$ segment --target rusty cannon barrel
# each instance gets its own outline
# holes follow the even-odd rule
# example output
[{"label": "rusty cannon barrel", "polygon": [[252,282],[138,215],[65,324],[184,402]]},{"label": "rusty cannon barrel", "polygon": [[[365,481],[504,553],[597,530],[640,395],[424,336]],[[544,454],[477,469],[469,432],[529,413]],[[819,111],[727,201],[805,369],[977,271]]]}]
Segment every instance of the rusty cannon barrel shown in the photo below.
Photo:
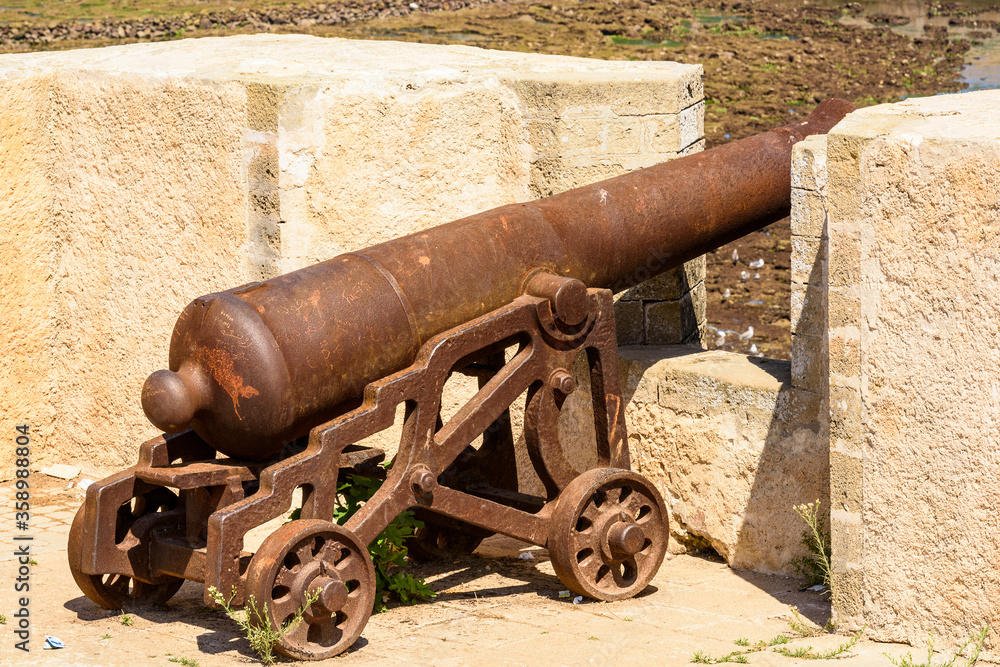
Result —
[{"label": "rusty cannon barrel", "polygon": [[180,315],[171,338],[168,370],[155,371],[146,381],[142,393],[143,410],[152,423],[167,433],[192,428],[212,447],[235,458],[259,460],[279,452],[283,445],[336,415],[345,402],[360,397],[366,384],[412,364],[422,344],[433,336],[503,306],[524,293],[530,277],[542,272],[578,279],[588,286],[620,291],[788,215],[790,204],[790,158],[792,145],[808,135],[825,133],[855,107],[843,100],[827,100],[802,121],[749,138],[536,201],[504,206],[335,258],[275,278],[195,299]]}]

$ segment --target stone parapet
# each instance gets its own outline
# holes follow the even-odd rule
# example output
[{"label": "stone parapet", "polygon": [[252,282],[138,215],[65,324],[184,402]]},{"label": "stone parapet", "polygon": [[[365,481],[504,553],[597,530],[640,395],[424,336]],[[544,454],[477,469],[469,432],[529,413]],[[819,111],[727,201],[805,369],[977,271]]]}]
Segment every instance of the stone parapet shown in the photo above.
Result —
[{"label": "stone parapet", "polygon": [[[921,98],[863,109],[850,115],[831,132],[826,143],[827,180],[824,207],[829,238],[827,291],[828,311],[831,492],[835,612],[845,628],[867,627],[868,634],[877,640],[922,643],[933,633],[936,645],[960,645],[980,626],[1000,626],[1000,578],[995,563],[1000,544],[1000,519],[995,500],[1000,497],[1000,395],[996,378],[1000,360],[1000,130],[996,117],[1000,91]],[[798,168],[806,181],[811,173],[803,150]],[[816,206],[804,205],[802,217],[811,219]],[[813,265],[822,274],[822,260]]]},{"label": "stone parapet", "polygon": [[[287,35],[199,39],[75,51],[0,56],[0,208],[8,230],[1,247],[4,321],[0,341],[10,361],[0,368],[4,424],[29,421],[36,433],[33,466],[65,461],[118,467],[133,462],[137,444],[156,434],[141,414],[138,397],[145,375],[166,365],[170,331],[179,312],[193,297],[293,270],[314,262],[494,207],[562,190],[701,149],[703,103],[700,67],[670,63],[613,62],[443,46],[339,40]],[[697,277],[686,286],[639,302],[643,336],[653,321],[660,338],[688,340],[703,318],[703,278]],[[10,468],[12,452],[0,456],[0,474]],[[704,273],[696,260],[688,272]]]}]

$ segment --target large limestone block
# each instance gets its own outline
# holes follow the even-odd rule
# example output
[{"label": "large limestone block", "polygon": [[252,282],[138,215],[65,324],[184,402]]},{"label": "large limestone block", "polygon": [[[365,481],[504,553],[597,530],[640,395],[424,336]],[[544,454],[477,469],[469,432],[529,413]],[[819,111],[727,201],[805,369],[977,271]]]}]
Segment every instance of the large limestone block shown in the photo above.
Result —
[{"label": "large limestone block", "polygon": [[984,92],[910,100],[856,111],[830,133],[828,144],[830,262],[830,386],[832,475],[855,483],[838,494],[845,506],[834,514],[834,553],[839,615],[850,625],[867,624],[868,632],[880,640],[923,642],[930,633],[948,643],[961,643],[976,627],[1000,625],[1000,573],[995,564],[1000,545],[1000,392],[996,369],[1000,366],[1000,129],[997,119],[1000,91]]},{"label": "large limestone block", "polygon": [[[323,259],[490,208],[585,183],[586,176],[609,176],[701,148],[701,67],[669,63],[611,62],[455,47],[264,35],[143,44],[99,49],[0,56],[0,207],[9,230],[1,242],[4,323],[0,340],[12,361],[0,371],[4,427],[24,420],[36,429],[35,467],[58,461],[116,466],[134,460],[136,445],[156,433],[141,415],[138,398],[144,377],[165,364],[173,320],[188,301],[202,294],[277,275]],[[9,452],[0,457],[0,475],[9,467]]]},{"label": "large limestone block", "polygon": [[[165,81],[78,71],[17,78],[6,68],[0,81],[3,191],[0,204],[8,232],[1,241],[4,326],[0,328],[0,344],[11,362],[0,371],[4,427],[20,421],[33,427],[33,465],[62,461],[120,464],[134,457],[135,444],[152,431],[143,418],[137,402],[143,376],[163,361],[175,315],[191,297],[245,281],[246,193],[242,155],[246,102],[243,87],[233,84],[199,84],[177,79]],[[13,451],[4,452],[4,465],[12,462]]]},{"label": "large limestone block", "polygon": [[[665,498],[670,516],[670,547],[674,552],[711,547],[734,568],[795,574],[791,561],[806,554],[800,540],[806,527],[792,507],[819,499],[828,508],[829,482],[824,419],[825,405],[822,396],[791,387],[789,362],[681,346],[636,346],[621,348],[621,375],[626,400],[626,420],[633,468],[653,481]],[[560,436],[567,449],[591,441],[593,429],[578,429],[579,425],[592,423],[588,385],[584,382],[566,402],[572,417],[561,424]]]}]

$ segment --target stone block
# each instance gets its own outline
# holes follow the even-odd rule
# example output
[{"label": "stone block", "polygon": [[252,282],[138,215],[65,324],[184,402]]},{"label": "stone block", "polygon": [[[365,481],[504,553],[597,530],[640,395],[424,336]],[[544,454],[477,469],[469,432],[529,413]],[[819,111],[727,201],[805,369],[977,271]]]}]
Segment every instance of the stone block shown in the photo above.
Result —
[{"label": "stone block", "polygon": [[[529,144],[541,155],[586,156],[639,154],[646,121],[635,117],[620,117],[576,118],[551,120],[546,118],[528,121]],[[666,150],[657,152],[673,152],[683,145],[675,138]],[[677,115],[668,116],[676,123]]]},{"label": "stone block", "polygon": [[[246,253],[247,202],[244,169],[246,94],[242,85],[155,77],[143,78],[79,69],[31,73],[32,56],[0,57],[0,117],[4,187],[0,202],[8,231],[2,246],[3,310],[15,325],[0,327],[0,344],[17,363],[0,371],[4,418],[31,424],[34,437],[33,464],[97,462],[109,465],[132,463],[138,444],[156,433],[139,410],[139,394],[145,375],[166,364],[166,350],[176,316],[192,297],[245,282],[249,267]],[[11,449],[0,460],[13,461]],[[44,54],[58,62],[62,54]]]},{"label": "stone block", "polygon": [[827,282],[830,287],[844,287],[857,285],[861,279],[863,242],[862,237],[862,223],[835,222],[831,219],[827,226],[829,240],[827,251],[828,257]]},{"label": "stone block", "polygon": [[615,321],[618,346],[637,345],[644,343],[644,317],[643,306],[641,302],[619,300],[615,304]]},{"label": "stone block", "polygon": [[666,301],[679,299],[704,281],[705,277],[706,264],[705,257],[701,256],[682,265],[669,270],[627,290],[620,296],[621,300],[643,301],[652,300]]},{"label": "stone block", "polygon": [[704,135],[704,102],[700,102],[681,111],[677,114],[666,115],[646,116],[642,118],[642,145],[644,152],[659,153],[676,150],[675,146],[687,147],[701,140]]},{"label": "stone block", "polygon": [[861,365],[861,332],[858,326],[842,326],[835,328],[831,328],[828,340],[828,366],[830,375],[835,378],[851,378],[856,379],[860,377]]},{"label": "stone block", "polygon": [[514,76],[501,79],[518,94],[527,115],[565,117],[591,115],[593,107],[602,107],[619,116],[640,116],[660,114],[675,114],[703,100],[702,67],[665,62],[647,62],[607,63],[602,70],[623,73],[611,81],[594,70],[583,70],[579,68],[559,67],[565,60],[578,62],[583,59],[547,56],[554,59],[551,66],[536,74],[524,68]]},{"label": "stone block", "polygon": [[792,573],[790,561],[804,553],[801,543],[802,523],[791,507],[819,499],[828,507],[827,459],[823,435],[801,423],[802,416],[820,405],[813,396],[792,396],[787,362],[755,358],[720,351],[702,352],[683,347],[640,346],[622,349],[622,376],[629,402],[626,413],[633,468],[652,479],[668,501],[671,525],[671,547],[673,551],[710,545],[734,567],[763,571]]},{"label": "stone block", "polygon": [[829,425],[830,437],[830,442],[850,454],[856,454],[861,452],[862,444],[861,418],[861,400],[859,388],[834,385],[832,382],[829,391],[830,421]]},{"label": "stone block", "polygon": [[[867,108],[849,115],[830,135],[828,153],[830,218],[831,434],[835,454],[831,474],[846,487],[838,492],[854,510],[858,526],[834,534],[834,564],[838,574],[838,615],[866,623],[868,635],[877,640],[923,642],[933,632],[936,647],[949,648],[962,644],[974,628],[1000,619],[1000,573],[993,564],[1000,547],[1000,516],[988,499],[1000,497],[1000,403],[995,372],[1000,362],[996,341],[1000,326],[1000,188],[1000,127],[996,120],[1000,91],[982,91],[961,95],[944,95]],[[847,480],[860,478],[861,494]]]},{"label": "stone block", "polygon": [[816,237],[809,237],[791,236],[791,282],[796,283],[825,287],[827,271],[827,242],[823,239]]},{"label": "stone block", "polygon": [[792,332],[819,337],[825,332],[827,325],[827,307],[828,299],[827,292],[822,286],[797,283],[792,283],[790,293],[790,326]]},{"label": "stone block", "polygon": [[791,227],[793,237],[827,238],[827,215],[825,198],[821,192],[792,188],[791,193],[791,208],[792,214]]},{"label": "stone block", "polygon": [[[837,451],[830,451],[830,495],[831,507],[838,511],[850,512],[859,516],[862,508],[863,470],[863,464],[861,456],[857,454],[850,455]],[[846,560],[860,562],[860,541],[859,548],[850,552],[842,551]],[[856,531],[859,541],[861,532],[859,519]]]},{"label": "stone block", "polygon": [[827,183],[827,135],[812,135],[793,145],[792,154],[792,166],[791,185],[793,189],[801,189],[820,193],[824,191]]},{"label": "stone block", "polygon": [[581,155],[561,157],[539,157],[532,162],[530,190],[536,198],[560,193],[570,189],[590,184],[673,159],[698,152],[704,148],[704,141],[702,140],[677,152],[670,153],[628,154],[601,156],[591,156]]},{"label": "stone block", "polygon": [[791,338],[790,362],[792,378],[791,382],[794,387],[817,393],[827,393],[829,380],[829,364],[828,339],[824,337],[810,336],[793,332]]},{"label": "stone block", "polygon": [[[13,314],[0,330],[0,340],[14,361],[0,368],[3,418],[30,422],[38,435],[37,463],[84,462],[119,467],[134,461],[137,444],[156,434],[141,413],[138,396],[146,375],[166,365],[170,333],[178,313],[192,298],[277,274],[489,208],[580,185],[700,149],[702,142],[657,145],[664,152],[646,153],[641,147],[643,116],[677,116],[682,128],[702,108],[701,67],[671,63],[629,63],[490,51],[472,48],[315,38],[302,35],[259,35],[139,44],[107,48],[0,56],[0,170],[5,188],[0,197],[7,232],[2,242],[3,312]],[[570,116],[590,128],[571,156],[555,147],[549,156],[571,173],[545,172],[536,160],[546,148],[528,126],[569,127]],[[606,137],[595,119],[610,118]],[[628,150],[627,160],[605,153]],[[0,475],[7,467],[7,453],[0,458]]]},{"label": "stone block", "polygon": [[[690,293],[677,300],[657,302],[643,302],[645,314],[645,343],[652,345],[667,345],[682,344],[697,331],[699,321],[704,321],[704,299],[700,304],[696,304]],[[701,318],[696,308],[701,308]]]},{"label": "stone block", "polygon": [[866,627],[864,609],[864,581],[863,572],[858,565],[839,571],[834,571],[832,575],[834,587],[834,595],[832,601],[833,616],[842,630],[849,632],[856,632]]}]

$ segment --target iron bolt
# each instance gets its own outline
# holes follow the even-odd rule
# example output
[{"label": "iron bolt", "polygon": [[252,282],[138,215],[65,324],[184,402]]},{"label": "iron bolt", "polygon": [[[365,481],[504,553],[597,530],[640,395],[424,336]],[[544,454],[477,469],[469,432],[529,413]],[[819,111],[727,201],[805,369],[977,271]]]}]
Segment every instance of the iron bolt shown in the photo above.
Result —
[{"label": "iron bolt", "polygon": [[425,495],[431,493],[436,484],[436,476],[425,466],[418,466],[411,475],[410,479],[413,490],[418,495]]},{"label": "iron bolt", "polygon": [[575,390],[576,386],[575,379],[567,372],[561,369],[553,372],[550,378],[550,386],[556,391],[564,395],[569,395]]}]

